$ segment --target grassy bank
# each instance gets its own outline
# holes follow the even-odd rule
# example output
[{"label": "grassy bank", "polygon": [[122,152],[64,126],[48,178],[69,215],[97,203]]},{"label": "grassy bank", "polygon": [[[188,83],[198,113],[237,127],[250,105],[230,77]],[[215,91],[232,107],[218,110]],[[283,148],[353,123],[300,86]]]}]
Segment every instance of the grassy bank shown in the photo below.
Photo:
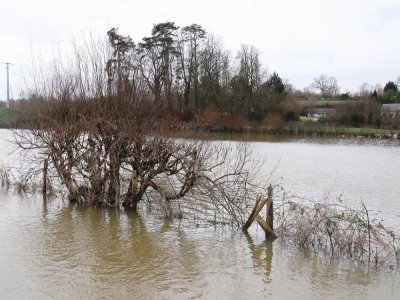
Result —
[{"label": "grassy bank", "polygon": [[400,130],[391,130],[371,128],[338,127],[320,126],[309,126],[298,123],[293,124],[290,124],[280,127],[275,128],[259,126],[246,126],[230,128],[232,127],[215,127],[210,129],[211,132],[238,133],[263,134],[278,135],[301,135],[310,136],[343,137],[357,137],[380,138],[389,138],[400,139]]},{"label": "grassy bank", "polygon": [[11,108],[0,107],[0,128],[9,128],[14,127],[13,125],[15,122],[16,117],[20,114],[19,110]]},{"label": "grassy bank", "polygon": [[297,101],[298,105],[300,105],[302,108],[306,107],[319,108],[333,108],[339,105],[345,104],[349,102],[349,101],[342,100],[322,99],[318,99],[320,100],[302,101]]}]

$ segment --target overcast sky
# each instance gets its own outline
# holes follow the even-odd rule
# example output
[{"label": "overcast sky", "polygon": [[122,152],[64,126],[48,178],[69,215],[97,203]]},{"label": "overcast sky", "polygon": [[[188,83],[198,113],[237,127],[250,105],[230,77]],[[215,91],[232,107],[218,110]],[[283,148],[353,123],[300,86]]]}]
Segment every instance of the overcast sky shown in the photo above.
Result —
[{"label": "overcast sky", "polygon": [[[120,0],[3,0],[1,4],[0,29],[0,61],[8,61],[13,63],[10,72],[12,95],[16,98],[23,81],[23,73],[28,77],[32,60],[32,49],[48,56],[55,53],[74,37],[89,33],[104,34],[110,27],[118,27],[121,34],[130,35],[136,42],[149,35],[153,24],[166,21],[172,21],[182,27],[196,22],[221,39],[225,47],[234,55],[242,43],[256,46],[261,54],[262,62],[269,72],[275,71],[301,89],[311,84],[314,78],[321,74],[336,76],[343,91],[348,90],[356,91],[363,81],[373,85],[397,79],[400,74],[400,0],[266,0],[262,1],[208,0],[193,1],[185,0],[152,1]],[[6,99],[6,78],[5,65],[0,65],[0,99]]]}]

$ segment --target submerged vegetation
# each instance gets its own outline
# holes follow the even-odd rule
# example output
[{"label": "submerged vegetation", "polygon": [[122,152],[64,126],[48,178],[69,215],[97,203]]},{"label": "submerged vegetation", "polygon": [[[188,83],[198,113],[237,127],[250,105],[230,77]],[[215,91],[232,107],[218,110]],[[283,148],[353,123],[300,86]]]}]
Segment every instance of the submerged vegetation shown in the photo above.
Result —
[{"label": "submerged vegetation", "polygon": [[339,199],[335,201],[312,201],[288,195],[284,192],[275,215],[279,226],[277,231],[283,238],[295,242],[301,247],[318,251],[322,251],[335,257],[346,256],[357,261],[364,260],[377,264],[379,260],[386,259],[400,263],[400,237],[399,233],[392,229],[386,227],[375,218],[370,216],[370,212],[363,202],[360,209],[351,208],[347,206]]},{"label": "submerged vegetation", "polygon": [[[385,226],[382,222],[377,220],[377,216],[373,216],[366,206],[362,202],[359,208],[351,208],[343,203],[341,199],[313,201],[288,194],[281,186],[275,186],[273,199],[274,203],[273,212],[274,231],[280,242],[292,244],[304,249],[334,257],[345,257],[354,261],[363,261],[377,265],[381,263],[400,264],[400,236],[398,231]],[[198,226],[206,226],[229,225],[235,227],[245,226],[246,219],[250,216],[254,198],[247,195],[246,201],[238,201],[233,199],[220,198],[222,189],[212,191],[218,193],[218,197],[213,197],[217,194],[195,192],[188,195],[181,201],[177,199],[166,202],[156,191],[149,191],[147,197],[142,201],[141,209],[159,211],[167,217],[183,219]],[[7,189],[13,189],[19,193],[36,192],[40,190],[42,183],[38,176],[25,177],[12,175],[12,170],[6,169],[0,169],[0,187]],[[261,211],[260,218],[269,220],[265,212]],[[229,192],[237,191],[236,184],[231,186]],[[265,198],[265,193],[257,197],[258,201]],[[52,189],[47,194],[56,192]]]}]

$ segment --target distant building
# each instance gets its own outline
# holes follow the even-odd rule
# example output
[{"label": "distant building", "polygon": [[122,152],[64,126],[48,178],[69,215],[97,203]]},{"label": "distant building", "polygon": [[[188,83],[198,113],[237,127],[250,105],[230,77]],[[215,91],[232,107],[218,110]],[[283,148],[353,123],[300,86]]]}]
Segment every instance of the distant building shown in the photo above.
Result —
[{"label": "distant building", "polygon": [[336,109],[332,108],[310,108],[307,113],[308,117],[312,117],[317,118],[326,117],[332,115],[336,113]]},{"label": "distant building", "polygon": [[400,103],[395,103],[397,104],[383,104],[381,108],[381,116],[384,118],[390,119],[394,119],[398,117],[400,117]]}]

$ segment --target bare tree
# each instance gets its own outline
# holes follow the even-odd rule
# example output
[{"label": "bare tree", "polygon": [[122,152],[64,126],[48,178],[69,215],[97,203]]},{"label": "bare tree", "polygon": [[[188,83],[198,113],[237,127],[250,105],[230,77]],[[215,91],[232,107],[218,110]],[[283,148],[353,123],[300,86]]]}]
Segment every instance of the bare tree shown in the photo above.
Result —
[{"label": "bare tree", "polygon": [[315,78],[313,84],[312,83],[313,88],[319,90],[320,92],[322,97],[331,97],[336,96],[339,92],[340,90],[337,79],[334,77],[329,77],[325,74],[321,74],[318,78]]},{"label": "bare tree", "polygon": [[181,32],[181,38],[178,43],[179,47],[178,47],[180,55],[180,65],[179,67],[181,71],[183,76],[184,86],[184,101],[185,109],[188,109],[189,102],[189,98],[192,88],[192,82],[193,84],[193,90],[195,107],[198,109],[201,107],[201,103],[199,101],[198,91],[199,73],[199,55],[201,44],[200,44],[205,38],[206,31],[198,24],[192,24],[192,25],[184,27]]},{"label": "bare tree", "polygon": [[178,54],[176,47],[176,30],[179,28],[172,22],[167,22],[153,25],[152,34],[150,37],[145,37],[137,49],[138,67],[147,84],[153,95],[156,102],[160,102],[163,94],[167,108],[172,108],[172,78],[173,76],[172,67],[174,59]]},{"label": "bare tree", "polygon": [[151,90],[155,103],[161,103],[161,97],[163,86],[163,76],[165,70],[161,60],[159,58],[161,54],[159,48],[155,44],[152,38],[144,38],[142,43],[139,43],[139,48],[137,49],[138,65],[141,74],[145,80],[147,87]]},{"label": "bare tree", "polygon": [[249,95],[253,95],[256,89],[260,83],[262,78],[261,73],[261,65],[259,61],[259,52],[254,46],[242,45],[241,49],[238,54],[238,59],[239,57],[240,63],[239,76],[244,79],[247,91]]},{"label": "bare tree", "polygon": [[211,35],[209,35],[206,41],[203,49],[200,54],[200,65],[199,70],[200,74],[200,91],[202,102],[206,104],[210,103],[217,105],[221,102],[224,94],[224,90],[227,90],[230,79],[229,62],[229,56],[223,49],[221,44]]},{"label": "bare tree", "polygon": [[364,82],[359,88],[358,91],[358,95],[362,97],[369,97],[372,92],[372,90],[371,86],[367,83]]},{"label": "bare tree", "polygon": [[257,49],[252,46],[242,45],[241,49],[238,53],[237,57],[239,61],[239,67],[237,75],[234,76],[231,81],[231,85],[233,90],[233,102],[236,111],[246,112],[246,113],[253,110],[255,105],[255,93],[261,82],[261,65],[259,61],[259,53]]}]

